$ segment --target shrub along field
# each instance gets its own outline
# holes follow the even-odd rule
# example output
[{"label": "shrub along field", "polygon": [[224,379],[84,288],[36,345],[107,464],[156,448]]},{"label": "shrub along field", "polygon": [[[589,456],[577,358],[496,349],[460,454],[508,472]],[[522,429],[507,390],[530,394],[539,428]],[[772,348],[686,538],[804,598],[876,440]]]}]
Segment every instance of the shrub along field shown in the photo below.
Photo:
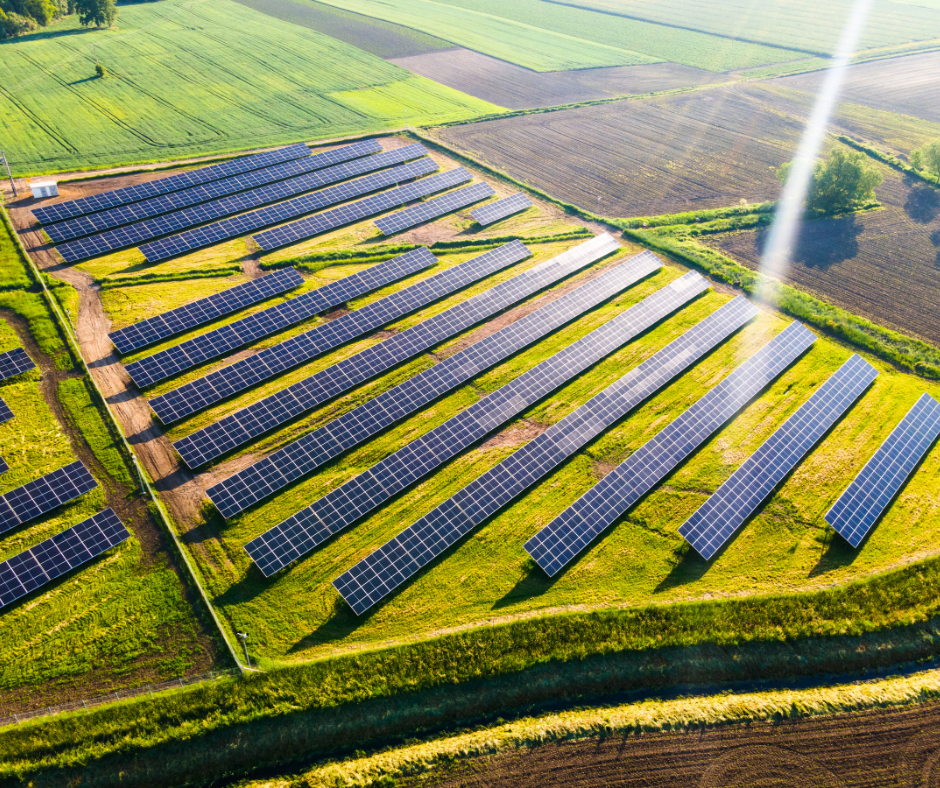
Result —
[{"label": "shrub along field", "polygon": [[[403,120],[406,109],[410,123],[436,123],[494,112],[500,108],[425,79],[338,40],[280,21],[228,0],[201,0],[197,4],[171,0],[161,3],[122,6],[120,27],[112,30],[82,30],[71,16],[51,30],[0,44],[0,94],[14,110],[0,115],[0,131],[10,163],[19,174],[174,158],[376,130]],[[108,70],[107,78],[94,77],[96,57]]]}]

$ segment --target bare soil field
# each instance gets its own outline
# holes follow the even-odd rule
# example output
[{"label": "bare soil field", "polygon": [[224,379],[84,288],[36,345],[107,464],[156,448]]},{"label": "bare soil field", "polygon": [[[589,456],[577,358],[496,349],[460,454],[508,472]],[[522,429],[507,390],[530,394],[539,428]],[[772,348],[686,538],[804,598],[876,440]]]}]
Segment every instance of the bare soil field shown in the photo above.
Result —
[{"label": "bare soil field", "polygon": [[596,738],[452,763],[429,776],[399,780],[396,785],[483,788],[511,785],[520,788],[552,786],[647,788],[662,786],[690,788],[754,788],[834,788],[838,786],[932,788],[940,782],[940,705],[928,704],[908,708],[679,732]]},{"label": "bare soil field", "polygon": [[[915,335],[935,344],[940,343],[940,221],[940,191],[921,182],[905,178],[886,167],[881,167],[886,181],[875,191],[884,209],[842,218],[819,220],[806,223],[796,247],[788,281],[850,311],[905,333]],[[709,242],[753,269],[758,266],[766,230],[738,232],[714,238]]]},{"label": "bare soil field", "polygon": [[[845,100],[858,103],[871,107],[940,122],[940,51],[870,62],[849,67],[842,90],[842,96]],[[813,92],[819,91],[825,72],[815,72],[807,74],[773,80],[782,86]]]},{"label": "bare soil field", "polygon": [[519,109],[558,105],[635,94],[642,94],[726,80],[727,76],[687,66],[670,63],[602,68],[562,72],[537,72],[470,50],[460,48],[445,51],[398,58],[391,61],[420,75],[503,107]]},{"label": "bare soil field", "polygon": [[777,198],[780,186],[771,169],[791,159],[804,124],[768,109],[734,85],[658,98],[634,100],[450,127],[438,133],[443,142],[459,148],[518,179],[586,209],[596,210],[601,196],[600,214],[624,217],[647,216],[732,205],[743,199],[753,203]]}]

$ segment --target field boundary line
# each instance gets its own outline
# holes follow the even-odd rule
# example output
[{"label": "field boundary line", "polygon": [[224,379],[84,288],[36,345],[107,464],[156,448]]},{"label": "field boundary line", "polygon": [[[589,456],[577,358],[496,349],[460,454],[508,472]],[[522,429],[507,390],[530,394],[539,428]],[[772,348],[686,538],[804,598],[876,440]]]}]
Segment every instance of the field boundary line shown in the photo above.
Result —
[{"label": "field boundary line", "polygon": [[189,573],[191,579],[199,593],[235,664],[242,675],[251,670],[243,665],[208,597],[165,511],[155,493],[146,473],[126,438],[90,370],[74,334],[70,318],[62,313],[56,299],[50,291],[41,273],[25,249],[5,206],[0,202],[0,211],[3,221],[7,223],[19,251],[26,260],[33,277],[39,282],[44,295],[52,310],[59,328],[63,332],[72,352],[81,363],[84,373],[90,381],[102,407],[106,413],[111,426],[120,437],[124,448],[131,460],[142,488],[159,513],[159,518],[171,538]]}]

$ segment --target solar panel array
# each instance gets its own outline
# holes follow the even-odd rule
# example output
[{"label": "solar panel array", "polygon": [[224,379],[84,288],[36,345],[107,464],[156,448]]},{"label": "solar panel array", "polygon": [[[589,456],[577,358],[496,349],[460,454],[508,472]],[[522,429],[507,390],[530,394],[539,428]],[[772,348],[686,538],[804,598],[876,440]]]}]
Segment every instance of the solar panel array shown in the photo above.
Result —
[{"label": "solar panel array", "polygon": [[0,354],[0,380],[4,380],[33,369],[35,365],[23,348],[17,348]]},{"label": "solar panel array", "polygon": [[400,206],[412,201],[466,182],[473,178],[465,168],[457,168],[416,182],[398,187],[357,202],[315,215],[294,223],[273,229],[252,237],[262,249],[269,251],[291,243],[321,234]]},{"label": "solar panel array", "polygon": [[9,471],[9,467],[5,460],[0,456],[0,476],[8,471]]},{"label": "solar panel array", "polygon": [[126,354],[174,335],[204,324],[266,299],[286,292],[303,284],[303,278],[294,268],[290,267],[278,271],[136,323],[109,334],[111,340],[120,353]]},{"label": "solar panel array", "polygon": [[137,386],[143,387],[172,376],[241,346],[276,332],[368,292],[427,268],[435,264],[437,259],[423,247],[378,264],[329,284],[253,314],[128,365],[125,367]]},{"label": "solar panel array", "polygon": [[[271,225],[297,218],[311,212],[434,172],[438,169],[438,164],[426,157],[380,172],[376,172],[357,179],[208,225],[190,230],[142,245],[140,249],[149,263],[155,263],[209,245],[232,238],[236,238]],[[370,157],[369,161],[396,154],[401,155],[407,148]]]},{"label": "solar panel array", "polygon": [[858,547],[923,457],[940,435],[940,404],[925,392],[918,400],[825,516],[825,521],[854,547]]},{"label": "solar panel array", "polygon": [[310,149],[302,143],[275,150],[240,158],[140,184],[38,208],[33,211],[37,219],[44,224],[62,221],[67,219],[164,194],[242,173],[310,155]]},{"label": "solar panel array", "polygon": [[839,420],[877,376],[878,372],[858,355],[854,355],[746,460],[692,516],[680,527],[679,532],[704,559],[709,559],[722,547],[775,488],[835,423]]},{"label": "solar panel array", "polygon": [[358,444],[515,353],[660,268],[661,264],[652,253],[645,252],[496,332],[296,441],[291,443],[207,490],[207,495],[226,518],[231,517],[272,494],[336,456]]},{"label": "solar panel array", "polygon": [[332,152],[331,161],[324,161],[324,155],[313,157],[309,156],[256,170],[191,188],[116,207],[109,210],[82,216],[44,227],[54,244],[143,220],[269,184],[290,179],[319,170],[329,165],[360,158],[382,150],[375,140],[342,147]]},{"label": "solar panel array", "polygon": [[799,323],[793,323],[638,450],[526,543],[524,548],[549,576],[554,576],[644,495],[649,492],[761,390],[813,344],[816,337]]},{"label": "solar panel array", "polygon": [[[427,151],[420,145],[412,145],[392,151],[365,157],[200,204],[61,244],[56,248],[67,262],[75,262],[173,233],[307,192],[413,159],[424,156]],[[350,184],[340,184],[305,197],[316,207],[337,203],[359,194],[365,186],[365,178]],[[279,221],[281,214],[274,209],[285,211],[289,201],[270,208],[276,218],[268,222]]]},{"label": "solar panel array", "polygon": [[690,273],[656,293],[450,419],[247,544],[246,550],[263,574],[269,576],[366,515],[550,393],[560,387],[705,290],[709,285],[698,274]]},{"label": "solar panel array", "polygon": [[97,482],[79,460],[0,496],[0,534],[8,531],[19,525],[54,509],[62,504],[79,497],[97,486]]},{"label": "solar panel array", "polygon": [[333,584],[356,613],[361,614],[400,585],[523,492],[560,465],[563,461],[694,362],[723,339],[753,317],[756,311],[745,299],[739,298],[699,324],[573,413],[462,489],[452,497],[335,580]]},{"label": "solar panel array", "polygon": [[0,424],[4,423],[12,419],[14,415],[12,411],[4,400],[0,399]]},{"label": "solar panel array", "polygon": [[[405,331],[368,348],[185,438],[174,445],[189,467],[194,468],[217,457],[294,418],[304,412],[403,362],[487,318],[608,252],[597,253],[601,247],[595,244],[593,248],[579,254],[572,250],[465,301]],[[524,247],[516,241],[482,255],[515,260]],[[617,248],[616,242],[608,236],[610,242]]]},{"label": "solar panel array", "polygon": [[494,190],[487,183],[478,183],[470,186],[427,201],[420,204],[378,219],[375,224],[384,235],[388,236],[472,204],[495,194]]},{"label": "solar panel array", "polygon": [[473,210],[470,214],[481,226],[488,226],[504,218],[532,207],[533,204],[526,194],[520,192]]},{"label": "solar panel array", "polygon": [[128,539],[130,534],[113,511],[109,508],[45,541],[0,563],[0,607],[6,606]]},{"label": "solar panel array", "polygon": [[[170,423],[242,391],[334,348],[458,290],[506,266],[527,258],[531,253],[519,242],[510,253],[474,258],[368,305],[219,370],[152,400],[150,404],[161,420]],[[428,257],[434,259],[430,252],[423,250]]]}]

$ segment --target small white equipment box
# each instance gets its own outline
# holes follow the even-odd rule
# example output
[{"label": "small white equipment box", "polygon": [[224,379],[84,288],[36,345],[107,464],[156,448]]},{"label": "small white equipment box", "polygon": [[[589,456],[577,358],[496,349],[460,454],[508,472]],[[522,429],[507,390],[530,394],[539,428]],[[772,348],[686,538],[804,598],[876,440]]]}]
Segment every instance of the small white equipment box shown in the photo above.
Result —
[{"label": "small white equipment box", "polygon": [[34,198],[41,198],[58,196],[58,192],[57,183],[54,181],[42,181],[40,182],[30,182],[30,187]]}]

